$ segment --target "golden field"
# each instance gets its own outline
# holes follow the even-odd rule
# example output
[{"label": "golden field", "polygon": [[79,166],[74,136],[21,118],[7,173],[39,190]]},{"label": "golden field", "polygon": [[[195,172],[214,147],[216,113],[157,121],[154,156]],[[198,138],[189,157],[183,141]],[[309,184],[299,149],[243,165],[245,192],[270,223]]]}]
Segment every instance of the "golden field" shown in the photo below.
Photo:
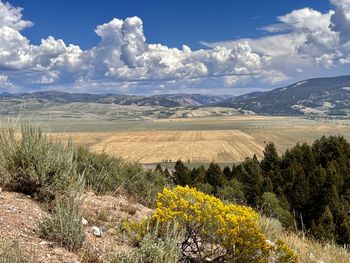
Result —
[{"label": "golden field", "polygon": [[265,144],[270,141],[274,142],[280,154],[297,143],[310,143],[324,135],[342,135],[350,141],[350,121],[309,120],[295,117],[249,116],[235,116],[224,118],[199,118],[177,119],[139,120],[124,122],[102,122],[98,121],[90,122],[85,126],[84,122],[79,123],[73,130],[65,132],[55,131],[54,137],[58,139],[64,139],[71,137],[75,143],[88,146],[92,151],[99,152],[104,151],[109,154],[122,157],[145,164],[151,163],[174,162],[179,159],[193,163],[206,163],[211,162],[226,163],[239,162],[255,154],[260,158]]},{"label": "golden field", "polygon": [[[109,154],[122,157],[142,163],[173,162],[180,159],[185,161],[206,163],[211,161],[220,162],[242,161],[246,157],[256,154],[260,157],[264,146],[249,135],[239,130],[203,130],[201,131],[135,131],[129,132],[95,133],[74,133],[70,135],[74,142],[88,146],[92,151],[99,152],[104,151]],[[56,134],[58,138],[67,136],[64,134]]]}]

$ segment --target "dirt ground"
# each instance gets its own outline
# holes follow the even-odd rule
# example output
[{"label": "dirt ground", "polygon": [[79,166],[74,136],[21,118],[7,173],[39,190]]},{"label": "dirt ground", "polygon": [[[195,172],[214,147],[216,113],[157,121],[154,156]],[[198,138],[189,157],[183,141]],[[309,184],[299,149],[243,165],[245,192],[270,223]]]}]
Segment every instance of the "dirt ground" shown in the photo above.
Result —
[{"label": "dirt ground", "polygon": [[[84,217],[89,223],[85,226],[86,238],[83,247],[74,253],[69,251],[53,242],[50,242],[40,237],[38,230],[38,224],[48,215],[44,206],[30,197],[19,193],[5,192],[0,192],[0,231],[2,240],[10,244],[17,242],[22,252],[27,255],[35,255],[35,262],[50,263],[75,263],[82,262],[83,257],[95,258],[103,262],[103,256],[106,251],[116,250],[117,251],[125,245],[121,239],[116,234],[116,229],[119,223],[124,220],[140,220],[150,214],[152,210],[137,203],[134,203],[123,196],[111,197],[113,196],[97,196],[92,193],[85,193],[83,200],[83,205]],[[106,233],[101,237],[96,237],[90,232],[91,226],[106,227]]]}]

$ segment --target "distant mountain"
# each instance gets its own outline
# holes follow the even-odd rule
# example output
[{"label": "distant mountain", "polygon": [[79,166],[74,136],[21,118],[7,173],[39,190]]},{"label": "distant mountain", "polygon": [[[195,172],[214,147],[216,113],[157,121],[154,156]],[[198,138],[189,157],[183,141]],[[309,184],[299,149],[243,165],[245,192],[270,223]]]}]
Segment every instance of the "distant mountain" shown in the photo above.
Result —
[{"label": "distant mountain", "polygon": [[41,91],[30,93],[18,93],[14,94],[8,93],[4,93],[0,94],[0,102],[9,101],[16,101],[18,102],[23,101],[27,103],[42,104],[44,105],[53,104],[84,103],[94,103],[109,104],[126,105],[149,106],[174,107],[207,106],[216,103],[218,103],[233,96],[206,95],[196,94],[169,94],[149,96],[126,95],[116,94],[100,94],[78,93],[72,93],[57,91]]},{"label": "distant mountain", "polygon": [[310,79],[298,82],[291,85],[275,89],[271,91],[263,92],[257,92],[248,94],[225,100],[216,104],[217,106],[234,108],[244,110],[252,111],[257,114],[280,115],[299,115],[322,116],[350,116],[350,75],[335,77]]}]

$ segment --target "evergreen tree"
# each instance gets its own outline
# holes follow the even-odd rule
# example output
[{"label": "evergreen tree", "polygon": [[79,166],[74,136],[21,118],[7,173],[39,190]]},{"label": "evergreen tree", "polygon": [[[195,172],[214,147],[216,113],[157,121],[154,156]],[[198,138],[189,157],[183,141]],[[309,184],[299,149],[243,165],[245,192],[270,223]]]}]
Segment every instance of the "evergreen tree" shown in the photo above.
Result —
[{"label": "evergreen tree", "polygon": [[182,186],[191,185],[192,182],[190,172],[189,170],[184,164],[181,160],[178,160],[175,165],[173,174],[176,185],[177,184]]},{"label": "evergreen tree", "polygon": [[206,174],[206,176],[207,182],[213,186],[214,186],[215,192],[216,192],[218,187],[222,187],[225,183],[226,180],[221,169],[219,165],[214,163],[211,163],[208,168]]},{"label": "evergreen tree", "polygon": [[223,173],[224,175],[227,180],[230,180],[232,178],[232,174],[230,169],[227,165],[225,168],[224,166]]},{"label": "evergreen tree", "polygon": [[259,163],[257,160],[247,158],[242,164],[238,166],[240,170],[237,175],[237,179],[242,183],[243,187],[244,194],[248,204],[255,206],[260,203],[260,198],[262,193],[262,189],[263,181],[262,172],[260,168]]},{"label": "evergreen tree", "polygon": [[163,174],[163,170],[160,164],[158,163],[156,166],[155,171],[161,173],[159,174]]},{"label": "evergreen tree", "polygon": [[312,221],[311,226],[311,231],[314,236],[321,240],[334,240],[335,238],[335,226],[332,213],[328,205],[326,207],[320,218],[317,221],[317,225],[314,220]]},{"label": "evergreen tree", "polygon": [[264,156],[260,163],[260,168],[261,166],[262,173],[265,178],[267,177],[271,179],[272,184],[275,189],[283,183],[283,180],[280,171],[280,167],[281,159],[278,155],[277,151],[274,144],[271,142],[265,146],[264,153],[263,151]]},{"label": "evergreen tree", "polygon": [[207,170],[202,166],[189,170],[180,160],[176,163],[174,172],[175,182],[182,185],[192,185],[207,193],[214,194],[223,199],[235,202],[245,202],[252,206],[261,208],[262,204],[268,204],[264,211],[282,221],[284,225],[290,225],[293,212],[299,228],[303,227],[309,233],[322,240],[332,239],[341,244],[350,244],[350,144],[341,136],[331,136],[316,140],[312,146],[305,144],[298,144],[285,152],[280,158],[273,143],[268,143],[264,151],[264,156],[260,163],[255,154],[254,158],[248,158],[240,164],[232,166],[231,170],[226,166],[222,172],[219,165],[212,163]]},{"label": "evergreen tree", "polygon": [[206,168],[202,165],[197,168],[194,168],[191,172],[191,177],[193,181],[193,183],[207,183],[206,172],[207,174]]},{"label": "evergreen tree", "polygon": [[281,159],[280,158],[275,147],[274,143],[270,142],[265,146],[265,148],[263,152],[264,157],[263,158],[261,161],[260,165],[263,172],[267,172],[272,171],[279,170],[280,166]]},{"label": "evergreen tree", "polygon": [[171,175],[168,169],[166,167],[163,173],[166,178],[171,178]]}]

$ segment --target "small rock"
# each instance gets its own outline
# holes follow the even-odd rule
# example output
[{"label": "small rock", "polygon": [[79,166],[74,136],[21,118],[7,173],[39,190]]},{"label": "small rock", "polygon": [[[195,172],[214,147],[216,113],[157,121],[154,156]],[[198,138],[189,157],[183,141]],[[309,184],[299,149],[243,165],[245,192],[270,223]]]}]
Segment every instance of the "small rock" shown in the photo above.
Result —
[{"label": "small rock", "polygon": [[97,237],[101,237],[103,233],[103,232],[99,227],[95,226],[91,227],[90,231],[93,235]]},{"label": "small rock", "polygon": [[267,238],[266,243],[271,246],[275,246],[275,243],[271,241],[268,239]]},{"label": "small rock", "polygon": [[46,241],[42,241],[38,244],[41,245],[48,245],[50,243]]},{"label": "small rock", "polygon": [[82,218],[81,222],[83,226],[84,226],[88,225],[88,221],[84,218],[82,216]]},{"label": "small rock", "polygon": [[9,207],[9,210],[13,213],[15,213],[17,210],[17,208],[13,206]]}]

